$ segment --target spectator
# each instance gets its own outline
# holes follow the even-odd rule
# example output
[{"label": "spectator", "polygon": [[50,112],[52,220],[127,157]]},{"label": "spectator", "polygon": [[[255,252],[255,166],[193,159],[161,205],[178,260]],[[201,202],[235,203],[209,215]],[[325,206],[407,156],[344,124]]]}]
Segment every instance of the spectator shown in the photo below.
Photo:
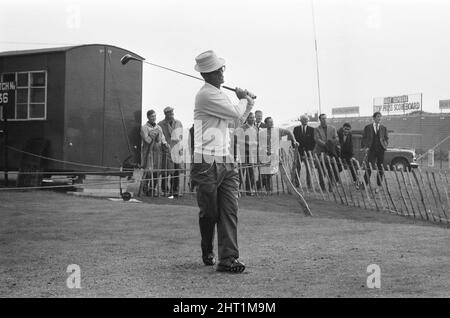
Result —
[{"label": "spectator", "polygon": [[[194,162],[194,147],[195,149],[194,140],[194,125],[193,123],[191,127],[189,130],[189,141],[188,143],[190,147],[190,162],[191,170]],[[195,187],[194,188],[194,184],[189,179],[188,183],[190,191],[193,192]]]},{"label": "spectator", "polygon": [[362,147],[366,154],[368,164],[367,165],[366,170],[365,181],[366,185],[370,182],[371,170],[370,165],[374,166],[377,165],[378,172],[377,179],[377,183],[378,187],[374,190],[377,194],[381,185],[382,180],[383,176],[383,171],[384,153],[387,148],[389,139],[387,129],[384,125],[380,124],[382,116],[380,112],[375,112],[373,115],[373,124],[366,125],[364,129],[362,140]]},{"label": "spectator", "polygon": [[[260,110],[256,110],[255,113],[255,126],[257,130],[258,134],[257,135],[257,163],[259,163],[260,162],[259,157],[259,133],[260,129],[265,128],[267,127],[263,121],[263,112]],[[259,191],[262,187],[262,180],[258,180],[257,184],[257,188]],[[257,167],[258,171],[257,172],[258,176],[260,176],[260,167]]]},{"label": "spectator", "polygon": [[[168,196],[169,198],[178,197],[179,191],[179,180],[180,182],[179,174],[181,166],[180,164],[174,162],[170,149],[172,149],[182,140],[182,123],[174,118],[174,110],[171,106],[164,109],[165,119],[159,122],[158,124],[162,129],[164,136],[170,147],[165,149],[163,152],[162,161],[162,167],[165,171],[162,175],[162,188],[165,196]],[[169,185],[169,176],[170,178],[170,188]]]},{"label": "spectator", "polygon": [[162,155],[163,147],[171,148],[166,141],[164,134],[160,126],[156,124],[156,114],[154,110],[149,110],[147,113],[148,122],[141,127],[142,148],[141,155],[141,164],[145,171],[143,178],[147,180],[145,183],[145,191],[148,195],[149,191],[152,197],[160,193],[158,179],[160,175],[160,170],[162,166]]},{"label": "spectator", "polygon": [[263,112],[261,110],[257,110],[256,112],[255,110],[255,125],[258,130],[262,128],[266,128],[266,126],[264,122],[262,122],[263,116]]},{"label": "spectator", "polygon": [[260,157],[263,164],[265,163],[269,165],[261,166],[260,171],[263,180],[263,185],[268,193],[272,193],[273,190],[272,177],[278,173],[279,165],[279,142],[283,136],[287,136],[290,141],[296,146],[299,146],[292,132],[286,129],[278,128],[274,127],[274,122],[271,117],[267,117],[264,122],[267,128],[260,130],[259,135],[260,144],[259,151]]},{"label": "spectator", "polygon": [[[327,124],[327,118],[326,114],[321,114],[319,117],[320,122],[320,126],[316,128],[314,132],[315,146],[314,153],[318,155],[322,169],[318,169],[319,175],[319,181],[320,185],[323,190],[325,189],[324,177],[321,170],[325,170],[326,169],[331,182],[334,179],[337,182],[339,179],[339,171],[336,170],[329,157],[335,157],[336,159],[340,147],[337,132],[335,127]],[[325,167],[321,159],[322,153],[324,155]],[[331,183],[330,184],[330,190],[331,188]]]},{"label": "spectator", "polygon": [[[307,185],[310,189],[312,187],[311,180],[311,173],[305,160],[307,159],[307,152],[313,151],[315,146],[314,133],[314,128],[309,126],[308,125],[308,118],[305,114],[300,117],[301,125],[295,127],[293,133],[296,140],[299,143],[298,150],[301,160],[301,161],[305,162],[306,171]],[[298,160],[298,156],[296,156],[295,161],[297,172],[300,177],[301,166],[301,162]],[[297,188],[299,185],[299,181],[295,177],[295,181]]]},{"label": "spectator", "polygon": [[350,123],[344,123],[343,127],[338,131],[339,140],[341,152],[340,150],[340,156],[344,164],[350,171],[354,182],[357,188],[359,188],[359,184],[355,168],[356,168],[354,163],[356,160],[354,157],[353,145],[352,136],[352,128]]},{"label": "spectator", "polygon": [[245,184],[247,195],[253,195],[252,190],[255,186],[256,182],[255,170],[254,165],[257,161],[257,138],[258,130],[255,124],[255,118],[254,113],[250,112],[245,122],[242,126],[245,147],[244,152],[244,157],[242,161],[245,167]]}]

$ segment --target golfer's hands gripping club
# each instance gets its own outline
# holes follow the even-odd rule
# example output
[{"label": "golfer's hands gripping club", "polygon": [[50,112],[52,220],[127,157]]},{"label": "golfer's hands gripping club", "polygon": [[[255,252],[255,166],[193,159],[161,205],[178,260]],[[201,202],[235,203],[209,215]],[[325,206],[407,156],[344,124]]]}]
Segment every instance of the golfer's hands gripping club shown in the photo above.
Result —
[{"label": "golfer's hands gripping club", "polygon": [[238,87],[235,90],[236,95],[238,99],[247,99],[249,103],[249,104],[253,105],[254,104],[254,100],[256,97],[255,95],[247,90],[244,90]]}]

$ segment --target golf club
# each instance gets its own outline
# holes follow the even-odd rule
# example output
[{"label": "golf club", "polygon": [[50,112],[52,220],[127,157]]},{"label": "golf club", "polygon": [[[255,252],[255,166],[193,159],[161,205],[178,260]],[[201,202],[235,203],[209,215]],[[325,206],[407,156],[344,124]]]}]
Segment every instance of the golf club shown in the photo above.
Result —
[{"label": "golf club", "polygon": [[[150,65],[170,71],[186,76],[202,81],[204,81],[204,79],[185,73],[172,69],[159,65],[145,61],[144,59],[138,58],[130,54],[126,54],[120,60],[122,65],[126,65],[129,61],[139,61]],[[222,86],[223,88],[234,92],[236,91],[236,89],[223,85]],[[250,97],[254,99],[256,99],[255,95],[251,94]]]}]

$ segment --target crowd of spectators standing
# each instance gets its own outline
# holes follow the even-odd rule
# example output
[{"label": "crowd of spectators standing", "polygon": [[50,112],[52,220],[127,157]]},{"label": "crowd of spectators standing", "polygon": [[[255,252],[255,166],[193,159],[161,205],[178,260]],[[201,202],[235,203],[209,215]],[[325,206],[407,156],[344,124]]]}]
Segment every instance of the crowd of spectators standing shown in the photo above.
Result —
[{"label": "crowd of spectators standing", "polygon": [[[249,113],[245,120],[241,120],[235,127],[230,127],[230,146],[232,150],[234,161],[242,168],[240,172],[240,185],[250,195],[254,195],[255,191],[265,190],[268,194],[273,192],[273,177],[279,173],[279,166],[280,154],[279,147],[281,139],[286,136],[294,150],[294,165],[293,182],[296,187],[300,186],[299,179],[302,173],[306,174],[306,185],[309,189],[313,186],[311,169],[317,169],[317,174],[320,186],[325,189],[327,185],[331,188],[333,183],[340,183],[340,172],[344,169],[348,169],[357,188],[361,185],[358,178],[358,166],[354,156],[351,123],[346,123],[338,129],[328,124],[326,114],[320,114],[318,127],[309,126],[309,117],[304,115],[300,117],[300,124],[291,131],[287,129],[276,127],[272,117],[264,117],[261,110]],[[145,190],[146,194],[174,197],[180,195],[180,171],[184,171],[183,167],[178,160],[174,160],[173,154],[184,150],[180,147],[174,151],[183,138],[183,124],[174,117],[174,108],[167,106],[164,110],[164,119],[157,123],[155,110],[147,111],[147,121],[141,128],[142,149],[141,154],[141,167],[145,169]],[[365,127],[362,142],[363,149],[366,153],[365,160],[378,168],[377,183],[379,187],[383,178],[381,165],[388,141],[387,131],[386,127],[380,124],[381,114],[376,112],[373,117],[374,123]],[[189,130],[188,147],[192,155],[194,152],[194,125]],[[370,177],[371,170],[367,168],[365,178],[366,185]]]}]

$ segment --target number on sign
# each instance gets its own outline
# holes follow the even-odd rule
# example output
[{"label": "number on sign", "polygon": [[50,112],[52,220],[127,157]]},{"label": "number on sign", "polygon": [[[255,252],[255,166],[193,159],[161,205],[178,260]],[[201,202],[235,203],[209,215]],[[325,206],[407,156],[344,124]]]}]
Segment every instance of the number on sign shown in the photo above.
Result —
[{"label": "number on sign", "polygon": [[2,93],[4,94],[0,94],[0,104],[7,104],[8,102],[8,93]]}]

